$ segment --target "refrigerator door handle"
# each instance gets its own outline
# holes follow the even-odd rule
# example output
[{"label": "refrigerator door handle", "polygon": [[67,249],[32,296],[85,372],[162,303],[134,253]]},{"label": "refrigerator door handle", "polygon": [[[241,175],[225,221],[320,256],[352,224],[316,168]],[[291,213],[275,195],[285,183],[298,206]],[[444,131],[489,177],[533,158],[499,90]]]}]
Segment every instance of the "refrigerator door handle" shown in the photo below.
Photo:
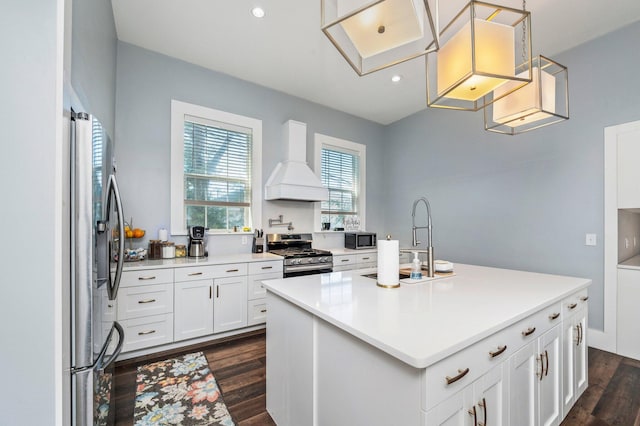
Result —
[{"label": "refrigerator door handle", "polygon": [[[124,342],[124,331],[121,325],[115,320],[112,329],[111,329],[103,347],[95,362],[94,366],[94,370],[101,373],[113,363],[121,352]],[[113,338],[114,328],[118,334],[118,343],[113,353],[105,360],[104,358]]]},{"label": "refrigerator door handle", "polygon": [[116,300],[121,278],[124,263],[125,251],[125,240],[124,217],[121,199],[115,175],[111,174],[108,180],[108,195],[107,212],[110,207],[111,194],[113,196],[117,213],[118,231],[118,244],[117,263],[115,275],[112,282],[110,273],[109,275],[109,284],[107,288],[108,292],[108,296],[110,300]]}]

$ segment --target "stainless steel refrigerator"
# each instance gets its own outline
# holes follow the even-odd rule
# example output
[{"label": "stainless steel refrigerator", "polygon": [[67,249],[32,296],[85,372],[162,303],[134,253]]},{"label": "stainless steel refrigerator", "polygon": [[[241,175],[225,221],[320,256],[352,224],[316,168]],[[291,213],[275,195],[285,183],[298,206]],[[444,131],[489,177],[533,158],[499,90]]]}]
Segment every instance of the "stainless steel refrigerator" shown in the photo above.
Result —
[{"label": "stainless steel refrigerator", "polygon": [[124,259],[124,216],[117,182],[112,142],[97,119],[89,114],[72,111],[70,124],[71,186],[71,345],[71,412],[72,424],[77,426],[106,425],[114,423],[114,413],[113,394],[115,389],[113,379],[113,367],[124,341],[124,331],[115,319],[115,305]]}]

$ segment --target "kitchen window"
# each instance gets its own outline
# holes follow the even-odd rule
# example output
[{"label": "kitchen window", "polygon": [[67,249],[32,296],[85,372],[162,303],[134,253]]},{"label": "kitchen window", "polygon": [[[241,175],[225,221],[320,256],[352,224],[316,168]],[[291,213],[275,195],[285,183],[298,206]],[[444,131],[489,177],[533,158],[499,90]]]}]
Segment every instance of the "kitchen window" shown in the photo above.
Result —
[{"label": "kitchen window", "polygon": [[234,229],[240,230],[244,227],[260,227],[261,186],[259,182],[261,175],[261,121],[251,118],[173,100],[172,104],[171,141],[171,235],[184,235],[190,226],[199,225],[209,228],[209,232],[228,232]]},{"label": "kitchen window", "polygon": [[320,134],[315,134],[315,167],[320,173],[322,184],[329,190],[329,200],[318,203],[315,216],[318,229],[321,223],[330,223],[330,229],[341,228],[349,230],[365,229],[365,180],[366,146],[361,144]]}]

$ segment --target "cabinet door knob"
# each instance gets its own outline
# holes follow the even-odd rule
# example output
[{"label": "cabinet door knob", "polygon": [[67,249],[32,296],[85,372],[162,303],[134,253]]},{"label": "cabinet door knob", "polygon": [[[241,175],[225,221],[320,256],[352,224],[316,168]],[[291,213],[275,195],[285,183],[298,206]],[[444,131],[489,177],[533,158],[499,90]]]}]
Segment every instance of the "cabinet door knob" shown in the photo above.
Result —
[{"label": "cabinet door knob", "polygon": [[477,419],[477,413],[475,405],[471,408],[473,409],[469,409],[468,412],[470,416],[473,416],[474,420],[474,426],[478,426]]},{"label": "cabinet door knob", "polygon": [[532,334],[536,331],[536,327],[530,327],[526,330],[522,331],[522,335],[526,337]]},{"label": "cabinet door knob", "polygon": [[545,361],[545,371],[544,375],[546,376],[548,375],[549,365],[549,359],[548,352],[546,349],[544,353]]},{"label": "cabinet door knob", "polygon": [[446,381],[447,385],[449,385],[461,379],[467,374],[470,372],[469,368],[464,368],[466,369],[459,369],[458,372],[459,374],[453,377],[446,376]]},{"label": "cabinet door knob", "polygon": [[483,396],[482,401],[479,401],[478,404],[483,410],[483,422],[479,422],[478,425],[479,426],[486,426],[487,424],[487,406],[485,398]]},{"label": "cabinet door knob", "polygon": [[586,302],[589,298],[589,296],[584,296],[580,298],[581,301]]},{"label": "cabinet door knob", "polygon": [[573,310],[575,307],[576,309],[577,303],[571,303],[573,304],[569,304],[568,307],[571,310]]},{"label": "cabinet door knob", "polygon": [[550,315],[549,316],[549,320],[553,321],[553,320],[557,319],[560,315],[560,313],[554,313]]}]

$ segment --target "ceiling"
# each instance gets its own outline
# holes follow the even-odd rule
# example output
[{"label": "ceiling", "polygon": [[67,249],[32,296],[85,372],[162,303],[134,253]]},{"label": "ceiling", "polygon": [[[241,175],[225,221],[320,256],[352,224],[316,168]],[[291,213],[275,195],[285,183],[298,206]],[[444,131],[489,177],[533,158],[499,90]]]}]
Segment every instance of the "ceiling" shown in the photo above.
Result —
[{"label": "ceiling", "polygon": [[[111,0],[119,40],[214,70],[379,123],[388,124],[426,108],[426,87],[424,59],[418,58],[360,78],[320,30],[320,0]],[[640,0],[603,1],[599,0],[528,0],[527,7],[532,16],[533,54],[542,54],[549,57],[636,21],[640,20]],[[467,1],[440,0],[440,8],[454,6],[459,10]],[[259,20],[249,12],[255,5],[265,8],[266,16]],[[522,8],[521,0],[498,0],[499,5]],[[390,82],[395,73],[403,77],[399,83]]]}]

